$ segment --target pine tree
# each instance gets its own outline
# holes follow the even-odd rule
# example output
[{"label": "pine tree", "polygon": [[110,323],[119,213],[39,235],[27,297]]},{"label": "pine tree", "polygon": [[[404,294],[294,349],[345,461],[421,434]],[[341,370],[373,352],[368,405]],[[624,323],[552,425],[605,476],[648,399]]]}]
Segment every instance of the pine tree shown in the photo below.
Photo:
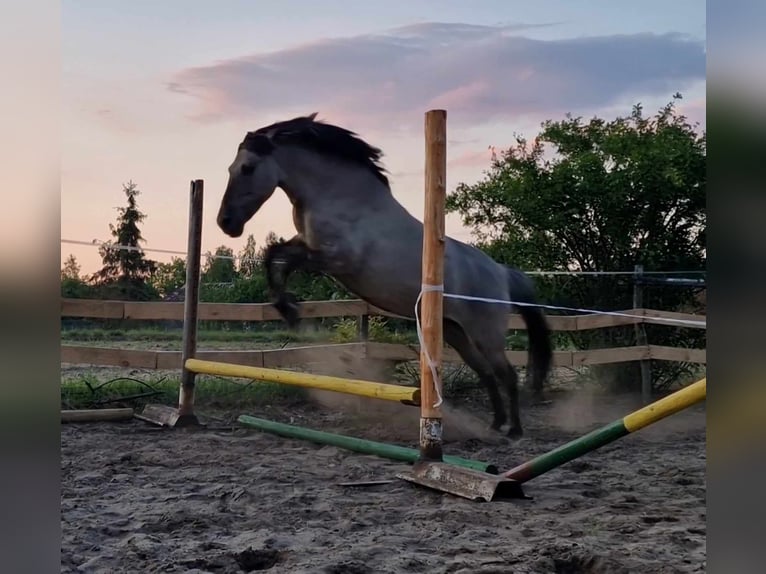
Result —
[{"label": "pine tree", "polygon": [[74,255],[70,254],[65,261],[63,266],[61,270],[61,279],[63,280],[68,279],[78,281],[81,279],[80,272],[81,274],[81,268]]},{"label": "pine tree", "polygon": [[119,214],[116,225],[110,223],[110,231],[115,240],[104,243],[99,250],[103,263],[103,268],[93,275],[93,282],[104,290],[109,298],[136,300],[148,300],[156,297],[155,290],[149,282],[157,267],[157,263],[147,258],[139,245],[145,242],[138,226],[147,216],[138,209],[136,199],[140,192],[131,180],[127,185],[123,185],[123,190],[127,198],[127,206],[117,208]]},{"label": "pine tree", "polygon": [[240,277],[247,278],[251,278],[259,272],[260,268],[260,261],[258,258],[258,252],[256,242],[253,235],[251,233],[247,239],[246,244],[240,252],[239,255],[239,263],[238,272]]}]

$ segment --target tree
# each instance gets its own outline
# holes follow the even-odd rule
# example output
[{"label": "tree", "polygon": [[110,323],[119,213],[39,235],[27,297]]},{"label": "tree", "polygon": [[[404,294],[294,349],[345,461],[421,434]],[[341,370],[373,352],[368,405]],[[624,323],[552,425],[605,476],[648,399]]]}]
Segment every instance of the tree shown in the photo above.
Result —
[{"label": "tree", "polygon": [[74,255],[70,254],[65,261],[61,271],[61,296],[67,298],[88,298],[91,293],[91,286],[81,277],[81,268]]},{"label": "tree", "polygon": [[67,258],[61,270],[61,279],[63,280],[67,279],[72,280],[81,280],[80,271],[81,273],[81,268],[74,255],[70,254]]},{"label": "tree", "polygon": [[[652,118],[645,118],[641,105],[636,105],[629,116],[608,121],[595,117],[588,122],[567,115],[564,120],[543,122],[541,132],[531,144],[521,137],[499,157],[495,156],[483,179],[475,184],[461,183],[447,198],[447,212],[458,212],[477,238],[477,245],[502,262],[529,269],[593,271],[631,271],[635,264],[643,264],[647,270],[696,270],[704,268],[705,254],[706,135],[697,133],[671,101]],[[632,284],[620,277],[579,277],[553,283],[540,281],[543,297],[558,304],[604,310],[625,309],[632,306]],[[616,329],[577,334],[577,344],[631,343],[631,329]],[[667,288],[652,302],[667,310],[692,302],[693,292]],[[660,344],[682,332],[665,326],[652,330],[650,341]],[[662,368],[654,370],[661,376]]]},{"label": "tree", "polygon": [[217,247],[213,255],[208,255],[202,272],[202,281],[206,283],[232,283],[237,275],[234,258],[234,253],[232,248],[223,245]]},{"label": "tree", "polygon": [[134,300],[147,300],[156,298],[156,292],[149,282],[157,266],[156,262],[148,259],[139,245],[144,242],[139,226],[146,216],[138,208],[136,199],[140,192],[132,181],[122,187],[127,199],[127,206],[117,208],[119,214],[116,225],[110,224],[110,231],[115,240],[106,242],[98,249],[103,261],[103,267],[93,275],[93,281],[110,298]]},{"label": "tree", "polygon": [[159,263],[152,279],[152,285],[162,297],[166,297],[181,287],[185,285],[186,279],[186,263],[184,259],[179,257],[172,257],[171,261],[167,263]]},{"label": "tree", "polygon": [[261,271],[261,263],[254,236],[251,234],[247,237],[246,244],[240,252],[239,255],[239,263],[238,272],[240,277],[245,278],[251,278]]}]

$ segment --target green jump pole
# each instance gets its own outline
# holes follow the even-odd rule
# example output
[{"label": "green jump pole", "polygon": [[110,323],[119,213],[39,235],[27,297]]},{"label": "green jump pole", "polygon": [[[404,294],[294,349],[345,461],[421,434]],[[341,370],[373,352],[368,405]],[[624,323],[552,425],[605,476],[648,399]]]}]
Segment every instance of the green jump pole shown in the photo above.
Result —
[{"label": "green jump pole", "polygon": [[706,379],[702,379],[643,408],[633,412],[617,420],[503,473],[502,476],[523,483],[627,435],[639,430],[705,399],[706,395]]},{"label": "green jump pole", "polygon": [[[240,415],[237,420],[243,425],[286,437],[307,440],[312,442],[334,446],[361,453],[374,455],[404,462],[413,463],[420,459],[420,451],[416,449],[383,443],[290,425],[267,420],[247,415]],[[469,468],[496,475],[499,469],[494,465],[484,462],[476,461],[448,455],[443,455],[443,462],[461,467]]]}]

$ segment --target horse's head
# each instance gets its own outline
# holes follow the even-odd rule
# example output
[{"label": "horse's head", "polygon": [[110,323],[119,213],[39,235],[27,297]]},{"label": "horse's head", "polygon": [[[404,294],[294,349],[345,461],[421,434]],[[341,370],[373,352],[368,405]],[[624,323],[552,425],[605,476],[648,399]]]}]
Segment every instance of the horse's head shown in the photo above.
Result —
[{"label": "horse's head", "polygon": [[228,236],[237,237],[242,235],[245,225],[270,197],[280,183],[280,169],[273,156],[274,145],[267,135],[252,133],[248,133],[238,150],[233,162],[229,167],[229,180],[221,202],[217,218],[218,225]]}]

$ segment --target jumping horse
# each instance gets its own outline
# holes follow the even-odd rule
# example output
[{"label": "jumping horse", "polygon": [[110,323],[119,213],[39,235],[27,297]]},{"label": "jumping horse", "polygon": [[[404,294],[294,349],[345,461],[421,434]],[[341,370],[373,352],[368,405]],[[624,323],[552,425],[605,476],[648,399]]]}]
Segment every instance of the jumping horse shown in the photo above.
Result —
[{"label": "jumping horse", "polygon": [[[381,165],[382,150],[372,146],[347,129],[317,120],[315,114],[277,122],[246,134],[228,170],[229,177],[217,217],[217,225],[230,237],[241,237],[246,224],[279,187],[291,201],[296,235],[291,239],[269,246],[264,261],[274,306],[289,325],[295,326],[298,320],[297,298],[285,288],[289,275],[299,269],[331,276],[360,298],[381,309],[414,320],[416,302],[421,289],[423,225],[393,197],[385,169]],[[495,414],[491,426],[497,432],[508,421],[497,383],[505,384],[509,397],[510,419],[507,435],[512,438],[524,435],[519,412],[518,375],[505,354],[508,312],[515,307],[527,325],[529,345],[528,379],[533,393],[539,395],[550,368],[552,354],[549,328],[541,308],[449,298],[448,293],[535,305],[535,292],[532,280],[520,270],[498,263],[474,246],[447,237],[444,264],[444,340],[478,376],[486,388]]]}]

